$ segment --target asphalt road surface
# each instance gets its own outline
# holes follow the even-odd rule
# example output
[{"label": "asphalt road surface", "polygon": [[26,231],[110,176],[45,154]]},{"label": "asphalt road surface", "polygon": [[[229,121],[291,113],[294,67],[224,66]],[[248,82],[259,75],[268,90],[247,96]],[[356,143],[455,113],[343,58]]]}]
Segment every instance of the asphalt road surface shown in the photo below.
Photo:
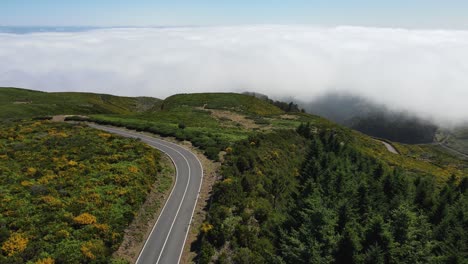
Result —
[{"label": "asphalt road surface", "polygon": [[184,148],[176,144],[138,133],[112,127],[102,126],[94,124],[89,124],[91,127],[126,137],[135,138],[139,138],[143,142],[167,154],[172,160],[176,168],[176,180],[170,195],[164,206],[158,219],[143,247],[136,262],[139,264],[166,264],[179,263],[188,233],[198,197],[203,177],[203,169],[201,164],[197,157],[191,152]]}]

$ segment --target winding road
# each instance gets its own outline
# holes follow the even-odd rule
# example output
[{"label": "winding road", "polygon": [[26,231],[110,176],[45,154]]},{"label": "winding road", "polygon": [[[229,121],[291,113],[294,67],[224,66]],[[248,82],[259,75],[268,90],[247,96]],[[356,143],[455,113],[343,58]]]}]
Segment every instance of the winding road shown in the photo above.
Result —
[{"label": "winding road", "polygon": [[136,262],[138,264],[166,264],[179,263],[187,237],[203,179],[203,169],[201,164],[197,157],[190,151],[176,144],[135,132],[112,127],[103,126],[94,124],[89,124],[91,127],[126,137],[137,138],[143,142],[167,154],[173,162],[176,168],[176,179],[172,190],[162,210],[158,219],[144,245]]}]

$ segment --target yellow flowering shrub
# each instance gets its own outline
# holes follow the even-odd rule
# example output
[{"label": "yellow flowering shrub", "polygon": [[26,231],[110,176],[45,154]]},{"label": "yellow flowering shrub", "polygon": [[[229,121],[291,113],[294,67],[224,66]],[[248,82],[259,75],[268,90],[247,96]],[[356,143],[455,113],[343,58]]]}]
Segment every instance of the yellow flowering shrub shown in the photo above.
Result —
[{"label": "yellow flowering shrub", "polygon": [[137,173],[139,171],[137,167],[133,166],[130,166],[128,169],[129,172],[133,173]]},{"label": "yellow flowering shrub", "polygon": [[77,216],[73,219],[75,223],[82,225],[86,225],[93,224],[97,222],[96,217],[91,214],[87,213],[83,213],[78,216]]},{"label": "yellow flowering shrub", "polygon": [[107,139],[111,137],[112,137],[112,135],[108,133],[100,133],[97,135],[103,138]]},{"label": "yellow flowering shrub", "polygon": [[41,259],[35,262],[35,264],[55,264],[55,260],[50,257],[46,257],[48,258]]},{"label": "yellow flowering shrub", "polygon": [[104,249],[104,243],[100,240],[92,240],[90,241],[84,242],[81,246],[80,250],[85,257],[92,260],[95,260],[97,255],[99,255],[103,253]]},{"label": "yellow flowering shrub", "polygon": [[125,229],[130,224],[156,179],[161,180],[164,185],[158,186],[157,192],[161,194],[170,188],[170,175],[158,175],[160,153],[135,140],[111,136],[86,126],[45,121],[33,126],[31,121],[20,122],[0,123],[0,170],[3,176],[0,193],[0,216],[6,237],[0,240],[0,263],[13,263],[22,262],[31,264],[70,263],[89,263],[95,261],[109,260],[113,251],[119,246]]},{"label": "yellow flowering shrub", "polygon": [[25,250],[27,246],[29,241],[28,238],[24,237],[24,235],[20,233],[13,233],[2,245],[2,249],[7,255],[8,256],[12,256]]},{"label": "yellow flowering shrub", "polygon": [[202,232],[205,233],[209,232],[212,228],[213,230],[213,225],[210,224],[205,222],[205,223],[202,224],[201,229]]},{"label": "yellow flowering shrub", "polygon": [[37,173],[37,169],[32,167],[28,167],[26,172],[28,175],[33,176]]}]

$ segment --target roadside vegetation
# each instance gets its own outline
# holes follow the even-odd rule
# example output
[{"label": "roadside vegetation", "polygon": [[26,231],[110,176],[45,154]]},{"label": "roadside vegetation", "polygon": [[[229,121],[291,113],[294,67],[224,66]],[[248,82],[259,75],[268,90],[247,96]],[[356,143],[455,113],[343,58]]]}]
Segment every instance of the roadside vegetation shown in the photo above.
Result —
[{"label": "roadside vegetation", "polygon": [[[201,225],[199,238],[193,249],[198,251],[198,263],[342,263],[345,258],[351,263],[460,263],[467,258],[466,230],[468,225],[466,193],[468,162],[435,145],[426,144],[412,145],[392,143],[400,154],[390,153],[381,142],[359,132],[338,125],[318,116],[302,113],[297,106],[248,95],[224,93],[174,95],[161,102],[150,98],[146,108],[134,108],[141,99],[112,97],[115,102],[122,101],[126,111],[101,111],[99,107],[83,114],[87,117],[71,116],[68,120],[88,121],[138,130],[189,141],[213,161],[221,161],[220,179],[215,185],[208,209],[207,220]],[[41,111],[32,111],[27,104],[17,104],[14,109],[26,118],[37,118],[43,116]],[[79,126],[63,126],[70,129],[80,127],[76,135],[91,136],[97,133]],[[68,141],[65,137],[63,148],[87,143],[82,141]],[[130,189],[125,195],[144,197],[147,193],[136,194],[137,189]],[[109,252],[118,247],[117,243],[104,242]],[[16,189],[21,182],[12,182],[10,186]],[[88,212],[101,222],[96,213]],[[84,212],[73,212],[73,218]],[[139,207],[132,203],[132,211]],[[41,123],[47,127],[55,124]],[[98,157],[105,152],[95,152]],[[77,107],[71,104],[69,110]]]},{"label": "roadside vegetation", "polygon": [[[250,112],[237,112],[236,108],[228,108],[224,106],[219,106],[223,111],[235,113],[242,116],[247,120],[252,120],[255,126],[246,125],[242,121],[236,122],[228,115],[220,117],[215,114],[218,110],[212,102],[212,109],[201,109],[197,106],[191,108],[185,104],[187,95],[183,95],[181,102],[175,102],[177,97],[171,99],[172,105],[169,109],[130,115],[91,115],[89,120],[103,124],[122,126],[129,128],[190,141],[204,152],[206,156],[213,160],[219,160],[219,152],[224,152],[226,148],[257,133],[269,133],[279,130],[295,130],[301,123],[309,126],[310,131],[333,130],[350,135],[351,143],[357,149],[371,156],[379,159],[391,166],[397,166],[409,172],[434,175],[439,182],[445,182],[453,174],[458,177],[468,174],[468,162],[442,150],[437,146],[428,144],[412,145],[397,143],[392,143],[400,153],[400,155],[391,154],[381,142],[359,132],[340,126],[320,117],[303,113],[278,111],[279,109],[275,107],[270,111],[265,111],[260,115]],[[242,104],[254,103],[259,105],[266,102],[250,96],[240,95],[247,99]],[[235,99],[230,105],[236,105],[239,99]],[[222,97],[222,102],[228,99]],[[246,109],[255,107],[242,107]]]},{"label": "roadside vegetation", "polygon": [[[67,120],[86,120],[104,124],[120,126],[189,141],[204,152],[206,156],[213,160],[219,160],[219,153],[235,143],[246,139],[251,135],[259,132],[266,133],[283,129],[295,130],[300,124],[308,124],[312,131],[331,129],[352,133],[353,145],[364,153],[382,160],[392,166],[399,166],[410,172],[430,174],[436,176],[438,181],[444,182],[454,173],[457,177],[468,174],[468,166],[466,162],[436,146],[428,144],[412,145],[393,143],[401,155],[390,154],[381,143],[361,133],[340,126],[320,117],[298,112],[298,106],[292,103],[285,104],[257,94],[253,95],[228,93],[185,94],[175,95],[163,100],[145,97],[136,98],[84,93],[47,93],[15,88],[0,88],[0,119],[44,118],[54,114],[87,115],[88,118],[72,117]],[[457,138],[463,139],[465,134],[461,130],[456,132]]]},{"label": "roadside vegetation", "polygon": [[290,131],[258,136],[234,145],[223,166],[224,179],[215,185],[208,219],[201,229],[199,243],[200,248],[199,263],[420,263],[464,263],[468,256],[468,235],[466,229],[468,222],[468,178],[453,175],[442,183],[437,183],[434,175],[404,171],[400,166],[391,166],[354,147],[352,134],[335,130],[326,130],[314,133],[302,126],[295,132]]},{"label": "roadside vegetation", "polygon": [[67,120],[86,120],[102,124],[121,126],[132,129],[154,133],[163,136],[174,137],[179,140],[186,140],[191,141],[193,145],[200,148],[209,159],[219,160],[218,154],[223,151],[232,143],[245,139],[256,130],[268,130],[287,127],[291,128],[300,123],[299,119],[309,119],[304,114],[304,117],[298,116],[292,120],[285,119],[280,116],[286,113],[273,105],[251,96],[238,94],[191,94],[189,95],[177,95],[169,97],[161,103],[160,109],[153,109],[149,112],[126,115],[91,115],[87,120],[76,116]]},{"label": "roadside vegetation", "polygon": [[308,143],[295,132],[285,130],[266,134],[259,134],[238,142],[228,149],[221,171],[223,179],[215,184],[206,222],[202,226],[199,241],[200,254],[197,260],[200,263],[208,263],[212,260],[222,263],[245,263],[256,258],[267,263],[267,259],[259,259],[258,256],[271,254],[271,259],[275,253],[274,246],[275,230],[286,220],[287,206],[293,202],[292,197],[293,193],[298,187],[295,178],[299,176],[301,163],[306,152]]},{"label": "roadside vegetation", "polygon": [[153,184],[158,183],[157,191],[163,193],[170,188],[172,179],[168,176],[162,177],[159,172],[160,153],[153,149],[135,140],[118,137],[83,126],[43,121],[25,121],[21,122],[1,122],[0,130],[0,263],[109,263],[111,254],[119,247],[124,235],[124,229],[128,226],[143,203]]}]

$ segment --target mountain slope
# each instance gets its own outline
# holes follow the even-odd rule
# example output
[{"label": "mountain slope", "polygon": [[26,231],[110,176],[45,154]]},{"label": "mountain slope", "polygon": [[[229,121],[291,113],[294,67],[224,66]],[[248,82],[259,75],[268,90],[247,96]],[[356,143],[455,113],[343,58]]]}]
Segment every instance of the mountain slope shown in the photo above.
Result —
[{"label": "mountain slope", "polygon": [[103,113],[104,114],[127,114],[149,110],[159,104],[161,100],[155,98],[145,97],[124,97],[102,94],[66,92],[56,93],[49,93],[37,91],[15,88],[0,88],[0,119],[15,119],[62,114],[75,114],[82,115]]},{"label": "mountain slope", "polygon": [[382,143],[364,134],[331,122],[321,117],[304,113],[286,113],[266,101],[247,95],[227,93],[209,93],[205,94],[190,94],[174,95],[162,101],[160,108],[154,108],[150,111],[125,115],[110,115],[102,114],[90,116],[91,121],[103,124],[110,124],[155,133],[164,136],[173,136],[180,140],[189,140],[196,146],[201,148],[210,159],[218,160],[220,152],[224,152],[226,148],[257,133],[268,133],[285,129],[290,131],[295,129],[301,124],[309,124],[310,128],[314,133],[327,130],[333,130],[350,135],[352,144],[361,151],[379,159],[392,166],[397,166],[411,172],[420,173],[425,173],[433,175],[441,182],[446,180],[453,174],[460,175],[468,171],[464,161],[434,145],[412,145],[393,143],[401,155],[396,155],[389,152]]},{"label": "mountain slope", "polygon": [[[200,231],[198,263],[386,263],[464,263],[468,254],[468,233],[465,227],[468,223],[468,177],[458,169],[458,173],[443,179],[431,173],[430,164],[413,171],[409,163],[393,163],[371,151],[367,146],[361,146],[367,138],[344,128],[322,129],[315,133],[302,127],[296,131],[280,131],[254,136],[233,145],[223,164],[223,179],[215,185],[207,219]],[[413,160],[404,150],[402,160]],[[430,147],[426,153],[432,153]]]},{"label": "mountain slope", "polygon": [[[446,152],[441,148],[431,144],[411,145],[392,143],[400,154],[390,153],[382,143],[364,134],[313,115],[294,112],[286,113],[268,102],[251,96],[226,93],[174,95],[146,110],[137,112],[130,102],[136,99],[114,98],[105,102],[123,100],[117,106],[128,111],[111,111],[102,113],[101,104],[90,104],[88,109],[92,114],[88,114],[90,121],[124,127],[189,141],[211,159],[221,161],[220,179],[215,185],[206,222],[199,226],[200,240],[193,248],[199,250],[198,263],[276,263],[305,261],[331,263],[335,260],[346,258],[358,263],[374,263],[384,259],[412,259],[416,262],[426,262],[425,256],[443,261],[463,257],[466,251],[461,244],[457,245],[456,234],[461,234],[461,242],[465,241],[466,232],[460,229],[466,219],[462,209],[466,207],[465,195],[468,171],[468,162]],[[84,100],[72,92],[58,95],[76,98],[66,107],[79,111],[82,102],[89,102],[94,95],[83,95]],[[409,228],[402,231],[387,218],[395,217]],[[414,235],[423,239],[419,241],[405,237]],[[53,92],[48,100],[57,100]],[[423,234],[424,229],[432,234]],[[23,107],[12,110],[23,111]],[[100,94],[97,99],[104,101]]]},{"label": "mountain slope", "polygon": [[385,106],[374,103],[362,97],[352,95],[331,93],[315,98],[313,101],[302,104],[308,112],[317,114],[338,123],[349,127],[371,136],[404,143],[411,144],[432,143],[434,139],[437,129],[437,125],[430,121],[422,119],[412,114],[401,111],[392,111]]},{"label": "mountain slope", "polygon": [[468,156],[468,126],[461,126],[451,129],[440,129],[437,134],[436,138],[437,142],[443,145],[456,151],[457,152],[461,152],[460,156]]},{"label": "mountain slope", "polygon": [[181,140],[188,140],[203,150],[207,156],[214,160],[218,160],[218,154],[234,143],[246,139],[251,135],[260,132],[267,133],[283,129],[294,130],[302,123],[309,123],[312,131],[334,130],[352,134],[354,145],[362,151],[380,159],[393,166],[400,166],[409,171],[422,172],[434,175],[441,179],[447,179],[452,173],[459,174],[467,170],[463,162],[442,149],[432,145],[410,145],[393,143],[401,155],[390,154],[382,144],[363,134],[343,127],[318,116],[302,113],[286,113],[268,102],[246,94],[220,93],[183,94],[169,97],[162,101],[154,98],[140,97],[136,98],[97,94],[83,93],[49,93],[13,88],[0,88],[0,119],[10,118],[28,118],[56,114],[67,114],[88,115],[92,121],[120,126],[151,132],[165,136],[173,136]]},{"label": "mountain slope", "polygon": [[169,110],[175,107],[185,106],[196,107],[200,107],[208,109],[220,109],[263,116],[281,114],[283,111],[271,104],[263,100],[259,100],[257,97],[242,94],[230,93],[199,93],[197,94],[180,94],[169,97],[163,102],[163,109]]}]

